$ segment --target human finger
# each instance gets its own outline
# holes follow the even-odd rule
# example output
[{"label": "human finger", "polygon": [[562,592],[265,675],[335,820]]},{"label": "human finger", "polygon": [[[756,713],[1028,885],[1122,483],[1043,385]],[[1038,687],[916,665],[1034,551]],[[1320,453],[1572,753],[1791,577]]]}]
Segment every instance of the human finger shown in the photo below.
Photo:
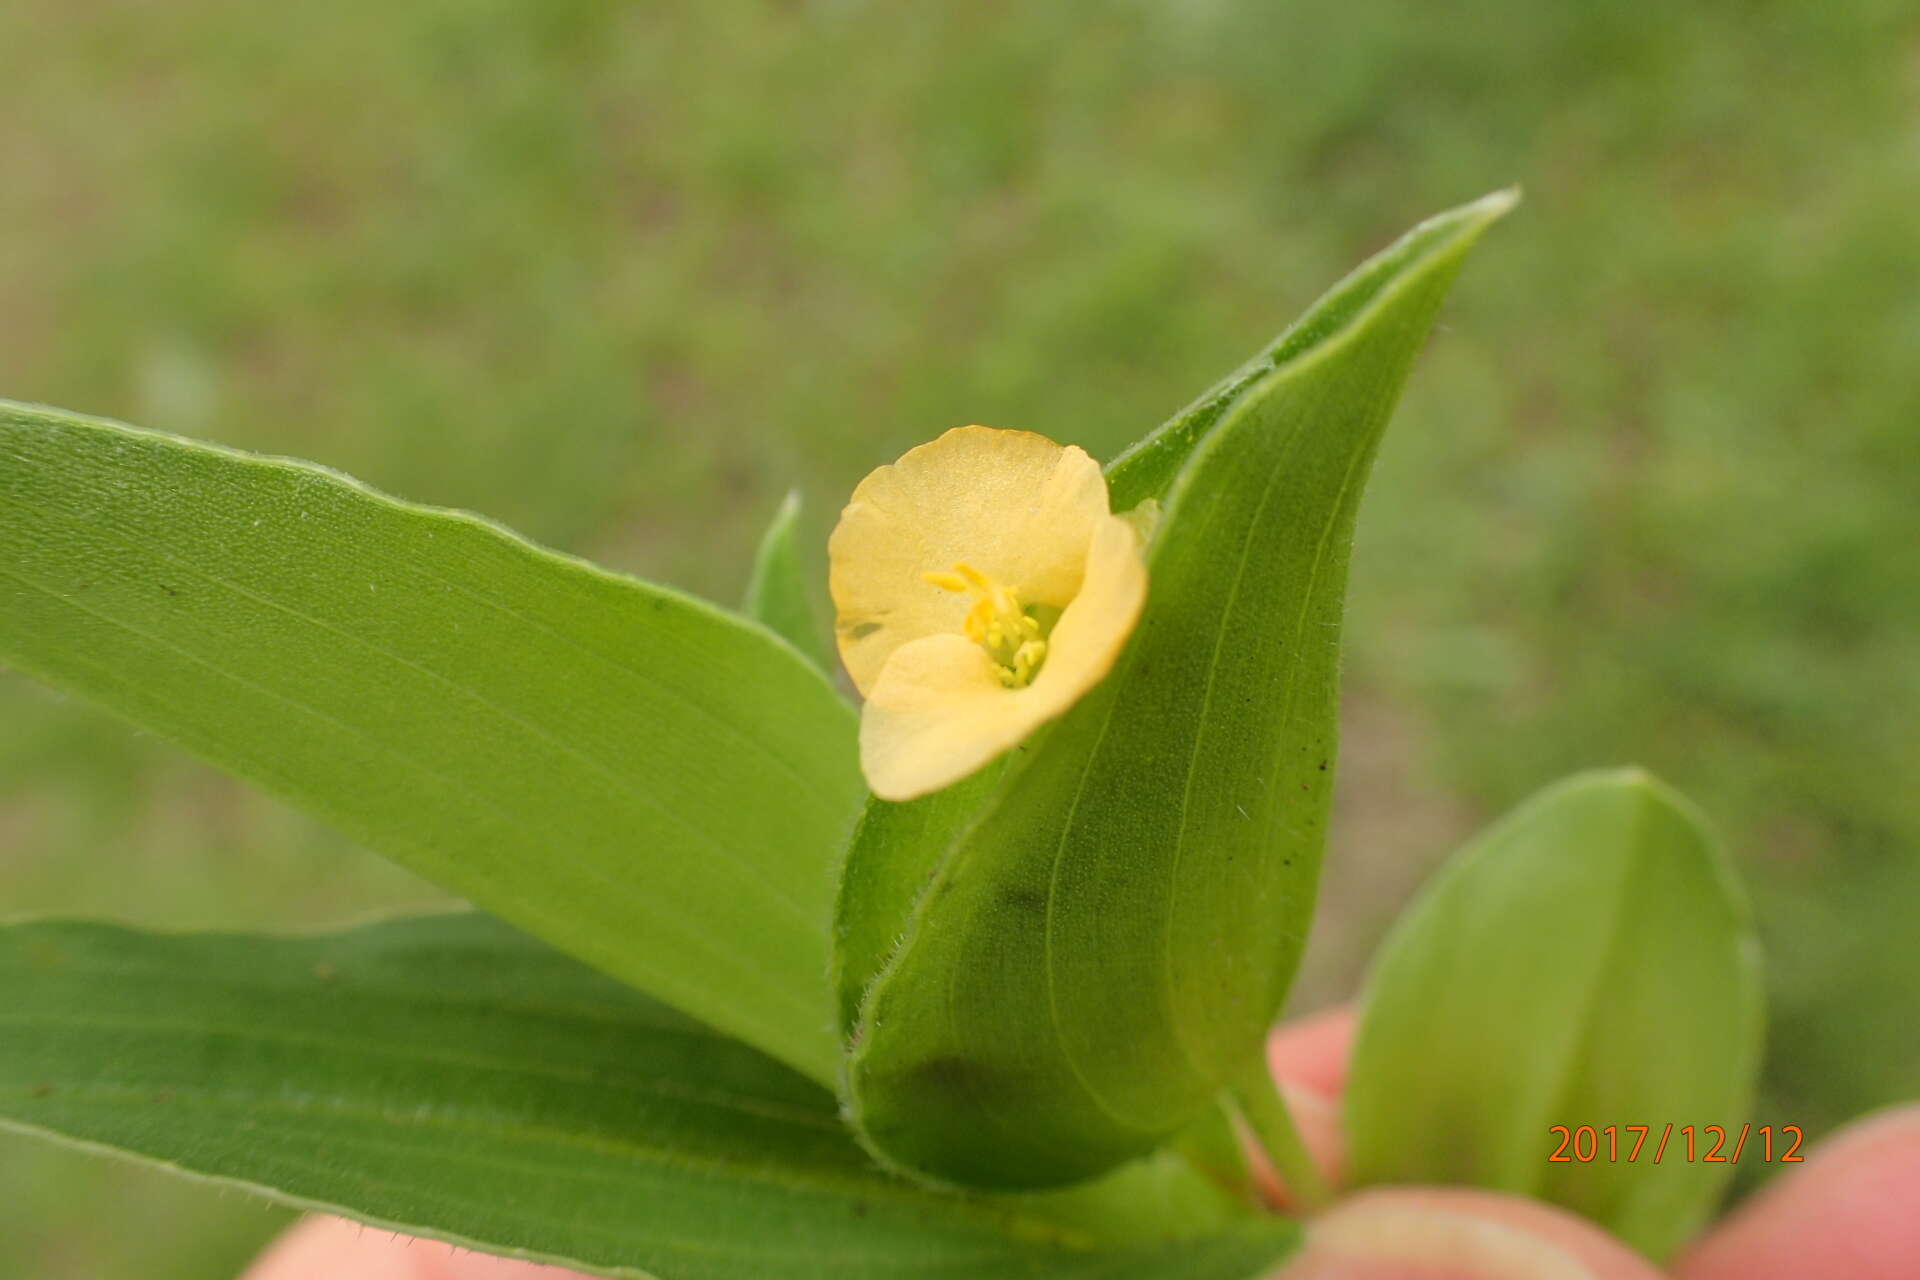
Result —
[{"label": "human finger", "polygon": [[242,1280],[586,1280],[577,1273],[560,1268],[485,1255],[438,1242],[415,1239],[332,1217],[315,1216],[303,1220],[272,1245],[245,1275]]},{"label": "human finger", "polygon": [[1659,1273],[1641,1257],[1582,1218],[1539,1202],[1491,1192],[1435,1188],[1382,1188],[1350,1196],[1308,1224],[1306,1246],[1272,1280],[1659,1280]]},{"label": "human finger", "polygon": [[1920,1275],[1920,1104],[1911,1104],[1856,1121],[1807,1153],[1806,1160],[1752,1197],[1686,1255],[1677,1270],[1682,1280],[1803,1280],[1809,1277],[1844,1276],[1851,1280],[1911,1280]]}]

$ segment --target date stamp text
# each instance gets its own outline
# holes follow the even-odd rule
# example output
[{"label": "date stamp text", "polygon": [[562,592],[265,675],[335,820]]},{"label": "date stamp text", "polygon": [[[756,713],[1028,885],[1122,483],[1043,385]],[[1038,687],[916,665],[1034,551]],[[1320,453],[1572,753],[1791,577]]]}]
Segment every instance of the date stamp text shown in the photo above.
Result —
[{"label": "date stamp text", "polygon": [[1553,1125],[1547,1130],[1552,1148],[1547,1158],[1549,1163],[1647,1163],[1658,1165],[1667,1160],[1691,1163],[1737,1163],[1744,1159],[1769,1163],[1803,1162],[1799,1149],[1804,1141],[1801,1127],[1744,1124],[1735,1129],[1713,1124],[1701,1126],[1668,1124],[1662,1125]]}]

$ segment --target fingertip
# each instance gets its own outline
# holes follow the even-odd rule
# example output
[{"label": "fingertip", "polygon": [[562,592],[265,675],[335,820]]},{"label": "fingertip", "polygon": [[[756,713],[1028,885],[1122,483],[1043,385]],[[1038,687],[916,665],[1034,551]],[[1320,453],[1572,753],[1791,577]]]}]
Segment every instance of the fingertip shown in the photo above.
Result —
[{"label": "fingertip", "polygon": [[1920,1104],[1909,1104],[1855,1121],[1810,1151],[1803,1164],[1781,1174],[1685,1255],[1677,1271],[1684,1280],[1782,1280],[1831,1275],[1857,1280],[1911,1280],[1920,1274]]},{"label": "fingertip", "polygon": [[244,1275],[243,1280],[396,1280],[422,1280],[420,1261],[407,1247],[412,1242],[405,1237],[366,1228],[360,1224],[333,1217],[313,1216],[304,1219],[277,1239]]},{"label": "fingertip", "polygon": [[1269,1037],[1267,1049],[1270,1068],[1276,1077],[1329,1098],[1336,1097],[1344,1089],[1356,1018],[1349,1006],[1338,1006],[1290,1022],[1276,1029]]},{"label": "fingertip", "polygon": [[1382,1188],[1349,1197],[1309,1225],[1306,1247],[1273,1280],[1657,1280],[1657,1272],[1643,1259],[1581,1218],[1538,1202],[1487,1192],[1431,1188]]},{"label": "fingertip", "polygon": [[487,1255],[439,1242],[418,1239],[334,1217],[312,1216],[300,1222],[277,1240],[246,1273],[242,1280],[581,1280],[576,1273],[561,1268]]}]

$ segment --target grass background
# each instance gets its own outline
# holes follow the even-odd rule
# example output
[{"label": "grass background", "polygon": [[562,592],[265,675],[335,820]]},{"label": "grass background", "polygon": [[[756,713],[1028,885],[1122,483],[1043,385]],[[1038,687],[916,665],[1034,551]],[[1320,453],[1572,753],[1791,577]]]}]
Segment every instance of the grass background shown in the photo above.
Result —
[{"label": "grass background", "polygon": [[[1110,456],[1264,341],[1332,280],[1419,216],[1517,180],[1530,197],[1473,262],[1383,452],[1356,549],[1336,859],[1301,1006],[1342,997],[1379,932],[1434,859],[1477,823],[1570,768],[1639,760],[1698,798],[1723,825],[1756,889],[1775,1007],[1763,1119],[1824,1131],[1849,1114],[1920,1090],[1920,743],[1920,19],[1904,0],[1582,4],[1167,0],[1048,6],[969,0],[892,7],[855,0],[627,5],[570,0],[351,0],[294,8],[215,0],[10,0],[0,13],[0,392],[331,464],[405,497],[484,510],[546,541],[728,600],[738,595],[756,530],[790,483],[807,491],[815,553],[838,501],[868,468],[959,422],[1032,428]],[[59,910],[185,926],[328,922],[435,892],[305,820],[93,712],[0,671],[0,913]],[[0,1277],[51,1280],[229,1275],[282,1219],[249,1200],[15,1138],[0,1139]]]}]

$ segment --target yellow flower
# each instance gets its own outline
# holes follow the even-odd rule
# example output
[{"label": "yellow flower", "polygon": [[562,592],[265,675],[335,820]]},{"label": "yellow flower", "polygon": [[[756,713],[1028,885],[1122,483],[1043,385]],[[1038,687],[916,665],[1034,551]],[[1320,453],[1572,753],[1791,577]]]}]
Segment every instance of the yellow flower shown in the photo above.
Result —
[{"label": "yellow flower", "polygon": [[1138,619],[1146,594],[1146,570],[1134,524],[1110,513],[1103,472],[1088,454],[1032,433],[970,426],[952,430],[870,474],[853,493],[828,544],[837,639],[843,661],[865,701],[860,732],[861,766],[875,795],[898,802],[936,791],[978,770],[1067,709],[1109,672]]}]

